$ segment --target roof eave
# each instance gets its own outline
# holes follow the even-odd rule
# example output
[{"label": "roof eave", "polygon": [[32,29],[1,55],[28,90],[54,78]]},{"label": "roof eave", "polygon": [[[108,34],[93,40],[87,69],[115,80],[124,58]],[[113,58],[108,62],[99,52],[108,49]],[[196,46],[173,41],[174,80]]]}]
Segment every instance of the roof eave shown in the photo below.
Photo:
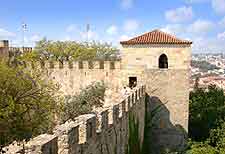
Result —
[{"label": "roof eave", "polygon": [[192,42],[184,42],[180,43],[182,42],[176,43],[158,43],[160,42],[156,43],[139,43],[141,42],[137,43],[132,43],[124,42],[120,42],[121,45],[152,45],[157,44],[170,45],[174,44],[175,45],[190,45],[194,43]]}]

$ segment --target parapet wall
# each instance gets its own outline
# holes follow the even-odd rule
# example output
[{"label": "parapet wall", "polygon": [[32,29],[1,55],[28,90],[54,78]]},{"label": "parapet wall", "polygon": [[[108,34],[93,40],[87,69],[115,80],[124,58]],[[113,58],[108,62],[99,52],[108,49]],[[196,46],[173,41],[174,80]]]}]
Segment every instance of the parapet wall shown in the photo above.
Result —
[{"label": "parapet wall", "polygon": [[94,60],[92,61],[61,61],[63,62],[57,61],[39,61],[32,63],[25,63],[26,66],[33,68],[39,68],[56,69],[75,69],[79,70],[88,69],[92,70],[95,69],[106,70],[110,70],[121,69],[121,62],[120,60],[116,61],[108,61]]},{"label": "parapet wall", "polygon": [[96,81],[104,81],[105,84],[112,89],[119,89],[119,87],[122,87],[121,80],[121,62],[119,61],[72,61],[70,62],[66,61],[62,63],[58,61],[45,61],[47,62],[27,63],[26,66],[29,67],[34,68],[32,69],[40,68],[46,71],[44,74],[46,74],[48,78],[59,84],[61,88],[61,91],[66,95],[74,95],[74,93]]},{"label": "parapet wall", "polygon": [[24,52],[32,52],[33,48],[32,50],[32,47],[10,47],[7,49],[11,52],[21,51]]},{"label": "parapet wall", "polygon": [[[114,105],[109,108],[103,110],[97,114],[90,114],[82,115],[76,118],[75,121],[69,121],[64,124],[59,126],[54,130],[54,134],[43,134],[34,138],[25,145],[25,153],[30,154],[116,154],[125,154],[129,148],[128,141],[130,132],[129,131],[129,127],[130,123],[134,123],[134,121],[129,121],[133,118],[128,118],[132,115],[139,124],[138,131],[138,137],[140,142],[140,146],[142,145],[144,134],[145,102],[145,86],[142,86],[133,91],[130,95],[125,98],[120,100]],[[11,145],[5,149],[9,148],[6,154],[11,154],[20,153],[23,151],[21,147]]]}]

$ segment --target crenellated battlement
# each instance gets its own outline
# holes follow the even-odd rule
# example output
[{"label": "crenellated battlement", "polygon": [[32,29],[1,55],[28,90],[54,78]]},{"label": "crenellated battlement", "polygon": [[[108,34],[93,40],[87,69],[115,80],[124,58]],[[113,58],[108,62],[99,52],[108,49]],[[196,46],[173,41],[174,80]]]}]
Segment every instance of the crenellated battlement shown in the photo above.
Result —
[{"label": "crenellated battlement", "polygon": [[7,49],[11,52],[15,52],[17,51],[26,52],[24,53],[28,52],[32,52],[33,48],[31,47],[10,47]]},{"label": "crenellated battlement", "polygon": [[62,61],[64,62],[56,61],[42,61],[28,62],[24,62],[24,66],[31,70],[35,69],[40,70],[44,70],[43,75],[46,75],[47,78],[53,81],[57,84],[60,85],[60,89],[64,94],[65,95],[73,95],[81,89],[94,82],[103,81],[107,86],[115,89],[119,87],[120,86],[121,87],[121,61],[117,60],[119,61]]},{"label": "crenellated battlement", "polygon": [[[129,125],[128,127],[129,113],[133,113],[136,119],[141,123],[139,132],[141,142],[143,139],[144,128],[145,100],[145,86],[141,86],[135,89],[132,93],[125,98],[113,103],[114,105],[108,108],[102,110],[96,114],[87,114],[79,116],[72,121],[69,121],[63,124],[58,126],[54,129],[53,134],[43,134],[36,137],[30,141],[25,145],[25,153],[34,154],[40,153],[41,154],[74,154],[89,153],[93,153],[97,154],[104,153],[109,150],[111,154],[115,150],[119,153],[124,153],[128,145]],[[8,149],[7,154],[18,153],[22,151],[22,147],[18,147],[17,145],[10,145],[4,149]]]},{"label": "crenellated battlement", "polygon": [[56,61],[39,61],[31,63],[30,62],[28,62],[24,64],[28,67],[35,68],[39,68],[56,69],[70,69],[77,70],[88,69],[92,70],[93,69],[108,70],[121,69],[121,61],[100,61],[94,60],[96,61],[62,61],[64,62]]}]

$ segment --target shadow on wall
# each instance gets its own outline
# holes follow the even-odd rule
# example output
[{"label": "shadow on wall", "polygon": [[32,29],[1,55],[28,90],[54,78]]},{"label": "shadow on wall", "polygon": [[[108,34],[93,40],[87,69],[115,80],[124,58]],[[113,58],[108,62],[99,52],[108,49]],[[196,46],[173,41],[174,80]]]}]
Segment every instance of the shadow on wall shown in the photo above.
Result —
[{"label": "shadow on wall", "polygon": [[150,97],[147,93],[146,96],[146,118],[145,120],[146,124],[145,133],[145,139],[144,146],[146,153],[159,154],[163,154],[163,150],[165,152],[170,152],[168,151],[175,152],[173,151],[179,152],[185,150],[187,143],[188,136],[187,133],[184,128],[180,125],[173,125],[171,121],[170,120],[170,112],[167,108],[165,104],[157,97],[154,96]]}]

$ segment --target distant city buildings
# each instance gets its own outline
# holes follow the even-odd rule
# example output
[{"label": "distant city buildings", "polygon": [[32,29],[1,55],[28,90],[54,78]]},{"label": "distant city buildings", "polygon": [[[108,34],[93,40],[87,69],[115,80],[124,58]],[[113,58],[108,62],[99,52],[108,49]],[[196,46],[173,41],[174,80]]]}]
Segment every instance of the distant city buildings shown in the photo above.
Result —
[{"label": "distant city buildings", "polygon": [[207,88],[207,86],[211,85],[215,85],[219,88],[223,88],[225,92],[225,54],[221,54],[193,54],[192,57],[191,75],[190,82],[190,90],[192,90],[197,81],[198,82],[198,86],[202,88]]}]

